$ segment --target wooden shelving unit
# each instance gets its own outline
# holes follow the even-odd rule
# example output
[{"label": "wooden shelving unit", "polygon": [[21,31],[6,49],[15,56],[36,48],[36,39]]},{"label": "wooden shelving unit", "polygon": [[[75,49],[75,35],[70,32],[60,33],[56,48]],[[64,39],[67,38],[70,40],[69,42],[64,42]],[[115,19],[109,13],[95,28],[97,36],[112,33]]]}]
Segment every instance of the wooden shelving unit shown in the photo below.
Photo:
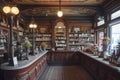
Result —
[{"label": "wooden shelving unit", "polygon": [[[52,31],[47,29],[49,28],[47,27],[41,27],[43,28],[35,29],[34,32],[35,44],[35,48],[39,47],[37,48],[39,48],[41,43],[43,42],[47,44],[48,45],[47,50],[50,50],[52,47],[52,41],[51,43],[52,39]],[[32,31],[30,28],[28,32],[30,32],[24,35],[29,38],[30,42],[32,43],[33,38]],[[44,29],[44,30],[43,31],[43,29]]]},{"label": "wooden shelving unit", "polygon": [[50,33],[40,33],[35,36],[36,46],[40,46],[40,43],[44,42],[48,45],[47,49],[51,49],[52,34]]},{"label": "wooden shelving unit", "polygon": [[66,45],[67,47],[66,42],[66,28],[64,27],[58,28],[60,27],[56,28],[55,29],[55,46],[56,50],[66,50]]},{"label": "wooden shelving unit", "polygon": [[94,33],[89,30],[86,29],[85,31],[84,28],[81,32],[80,27],[75,28],[77,27],[71,27],[73,28],[69,28],[68,37],[69,38],[68,41],[68,49],[72,51],[79,51],[87,47],[87,45],[92,44],[94,44]]},{"label": "wooden shelving unit", "polygon": [[65,50],[66,44],[66,37],[64,33],[65,32],[58,32],[56,33],[55,42],[57,50]]}]

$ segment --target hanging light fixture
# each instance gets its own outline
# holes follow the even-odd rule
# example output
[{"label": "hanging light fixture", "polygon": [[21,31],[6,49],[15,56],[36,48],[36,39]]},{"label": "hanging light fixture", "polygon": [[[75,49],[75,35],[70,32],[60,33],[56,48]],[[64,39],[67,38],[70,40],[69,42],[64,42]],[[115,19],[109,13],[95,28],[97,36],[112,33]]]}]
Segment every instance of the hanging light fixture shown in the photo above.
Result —
[{"label": "hanging light fixture", "polygon": [[12,5],[7,5],[3,7],[3,12],[6,14],[10,14],[15,15],[19,14],[19,10],[16,6]]},{"label": "hanging light fixture", "polygon": [[57,13],[58,17],[62,17],[63,16],[63,12],[61,10],[61,0],[59,0],[59,11]]},{"label": "hanging light fixture", "polygon": [[30,24],[29,23],[29,28],[33,28],[33,29],[37,28],[37,24],[35,22],[33,16]]},{"label": "hanging light fixture", "polygon": [[35,35],[33,34],[35,34],[34,30],[37,28],[37,24],[36,24],[34,19],[33,16],[30,24],[29,23],[29,28],[33,29],[32,30],[32,46],[33,44],[32,49],[32,54],[35,55],[35,50],[34,52],[35,48]]}]

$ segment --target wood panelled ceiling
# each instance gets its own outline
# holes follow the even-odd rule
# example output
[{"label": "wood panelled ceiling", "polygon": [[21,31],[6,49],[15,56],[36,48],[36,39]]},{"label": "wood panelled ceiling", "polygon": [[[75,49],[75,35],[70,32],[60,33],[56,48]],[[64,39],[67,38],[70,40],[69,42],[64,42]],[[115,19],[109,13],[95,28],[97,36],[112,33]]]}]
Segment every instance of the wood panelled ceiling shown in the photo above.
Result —
[{"label": "wood panelled ceiling", "polygon": [[[31,15],[36,16],[57,16],[58,7],[40,7],[42,8],[36,7],[38,8],[27,9],[22,11],[21,14],[27,16],[33,16]],[[64,16],[89,16],[93,15],[96,11],[95,10],[91,8],[81,7],[75,8],[77,7],[62,7],[62,10],[64,14]]]},{"label": "wood panelled ceiling", "polygon": [[[61,0],[62,5],[98,5],[104,2],[106,0]],[[59,0],[13,0],[16,2],[20,4],[41,4],[46,5],[44,4],[49,5],[58,5],[59,4]]]},{"label": "wood panelled ceiling", "polygon": [[[20,10],[20,16],[23,21],[29,20],[27,21],[29,21],[32,16],[36,18],[37,19],[45,19],[45,18],[47,19],[58,18],[57,16],[57,12],[59,9],[59,0],[3,0],[3,2],[12,1],[12,3],[18,4],[17,5]],[[61,0],[61,10],[63,11],[63,15],[64,19],[77,18],[75,19],[83,18],[87,18],[95,16],[95,14],[101,14],[102,9],[101,6],[105,1],[110,1],[108,0]]]},{"label": "wood panelled ceiling", "polygon": [[[20,5],[22,5],[22,6],[19,7],[21,7],[24,5],[26,7],[21,8],[22,9],[21,12],[22,15],[29,16],[56,16],[56,14],[59,9],[59,0],[15,0],[13,1]],[[93,15],[98,11],[100,10],[95,9],[99,7],[95,7],[102,4],[105,0],[61,0],[61,8],[64,14],[64,16],[89,16]],[[26,4],[27,5],[29,6],[27,8]]]}]

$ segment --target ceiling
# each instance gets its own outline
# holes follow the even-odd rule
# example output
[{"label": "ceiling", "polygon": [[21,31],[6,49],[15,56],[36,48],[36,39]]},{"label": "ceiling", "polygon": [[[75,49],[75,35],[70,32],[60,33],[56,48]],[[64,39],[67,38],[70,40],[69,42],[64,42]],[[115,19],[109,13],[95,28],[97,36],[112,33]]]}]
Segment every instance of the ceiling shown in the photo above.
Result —
[{"label": "ceiling", "polygon": [[[14,0],[16,3],[20,5],[21,9],[21,14],[25,16],[57,16],[56,14],[59,9],[59,0]],[[101,5],[105,0],[61,0],[61,9],[63,12],[65,17],[66,16],[89,16],[93,15],[97,12],[99,11],[97,6]]]},{"label": "ceiling", "polygon": [[[11,2],[17,4],[17,5],[20,10],[20,14],[21,20],[25,21],[29,21],[30,18],[33,17],[37,19],[47,19],[58,18],[57,16],[57,12],[59,9],[59,0],[3,0],[3,2],[8,1],[13,1]],[[73,20],[73,17],[77,19],[81,17],[87,18],[90,17],[95,16],[93,15],[98,14],[100,13],[102,9],[101,6],[105,1],[110,1],[108,0],[61,0],[61,9],[63,12],[63,17],[66,18],[70,19],[71,17]]]},{"label": "ceiling", "polygon": [[[100,4],[106,0],[61,0],[62,4],[65,5],[77,5],[75,4],[80,5],[96,5]],[[54,5],[59,4],[59,0],[13,0],[16,2],[20,4],[41,4]]]}]

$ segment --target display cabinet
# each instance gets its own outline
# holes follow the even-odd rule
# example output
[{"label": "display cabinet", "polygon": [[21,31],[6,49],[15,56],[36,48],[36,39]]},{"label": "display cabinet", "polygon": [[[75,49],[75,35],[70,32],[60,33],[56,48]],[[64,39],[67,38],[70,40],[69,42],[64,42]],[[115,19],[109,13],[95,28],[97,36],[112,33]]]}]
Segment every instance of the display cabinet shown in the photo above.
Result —
[{"label": "display cabinet", "polygon": [[48,46],[47,49],[51,49],[52,34],[50,33],[40,33],[38,34],[37,34],[35,38],[36,44],[36,46],[40,46],[41,42],[45,42]]},{"label": "display cabinet", "polygon": [[55,27],[55,49],[58,50],[66,50],[66,45],[67,47],[66,43],[67,45],[66,40],[66,28],[62,22],[58,22],[56,26]]},{"label": "display cabinet", "polygon": [[[9,27],[0,25],[0,51],[2,49],[7,50],[8,49],[9,37],[10,33],[9,35],[10,31],[9,33]],[[23,30],[19,30],[15,27],[13,27],[13,44],[15,49],[16,47],[16,42],[19,40],[22,40],[22,36],[24,36],[18,33],[21,32],[22,34]],[[18,38],[19,36],[19,39]]]},{"label": "display cabinet", "polygon": [[69,31],[68,36],[69,40],[68,38],[69,41],[68,42],[69,50],[74,50],[78,51],[83,49],[87,47],[87,45],[92,44],[94,44],[94,32],[86,30],[85,32],[84,30],[82,31],[81,32],[80,27],[76,27],[78,28],[75,27],[74,28],[70,28]]},{"label": "display cabinet", "polygon": [[57,50],[65,50],[66,44],[66,37],[65,37],[63,32],[57,32],[56,35],[55,41]]},{"label": "display cabinet", "polygon": [[[59,21],[55,23],[57,24],[53,25],[51,22],[51,26],[43,26],[39,27],[39,24],[37,29],[35,29],[35,42],[36,46],[38,46],[39,47],[42,42],[43,42],[47,43],[48,47],[48,49],[59,50],[63,50],[78,51],[83,49],[87,47],[87,45],[92,44],[94,44],[94,30],[93,32],[91,26],[78,25],[80,27],[76,27],[77,25],[73,25],[73,26],[70,24],[65,24],[67,23],[63,21]],[[32,31],[30,28],[27,35],[28,36],[30,41],[32,42]]]},{"label": "display cabinet", "polygon": [[0,50],[4,50],[8,48],[7,46],[8,42],[8,32],[6,30],[0,29]]},{"label": "display cabinet", "polygon": [[[44,26],[46,27],[41,27],[34,30],[35,46],[35,48],[37,48],[41,46],[39,45],[43,42],[46,43],[48,47],[47,46],[47,50],[50,50],[52,47],[52,32],[50,28],[48,27],[50,26]],[[28,37],[30,42],[32,43],[33,37],[32,29],[30,29],[24,33],[26,37]]]}]

